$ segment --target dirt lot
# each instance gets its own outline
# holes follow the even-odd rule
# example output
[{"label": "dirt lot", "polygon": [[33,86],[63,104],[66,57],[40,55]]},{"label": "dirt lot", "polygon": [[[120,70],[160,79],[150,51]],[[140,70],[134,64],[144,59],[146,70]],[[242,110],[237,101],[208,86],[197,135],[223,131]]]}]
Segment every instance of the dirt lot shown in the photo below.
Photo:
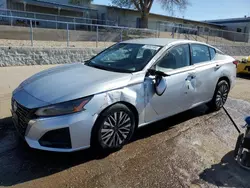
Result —
[{"label": "dirt lot", "polygon": [[[11,92],[22,80],[38,71],[52,66],[31,66],[29,67],[12,67],[0,68],[0,153],[0,187],[6,187],[10,186],[21,187],[119,187],[250,187],[249,183],[250,173],[238,167],[233,159],[232,154],[237,135],[237,133],[223,111],[208,113],[205,105],[198,107],[194,109],[140,129],[135,136],[134,140],[119,151],[110,154],[106,153],[99,153],[90,149],[89,150],[68,154],[47,152],[34,150],[29,148],[15,136],[15,131],[10,118],[9,107]],[[230,98],[226,105],[232,115],[239,125],[243,125],[243,119],[246,115],[250,115],[250,90],[248,89],[250,84],[250,78],[240,78],[230,94]]]}]

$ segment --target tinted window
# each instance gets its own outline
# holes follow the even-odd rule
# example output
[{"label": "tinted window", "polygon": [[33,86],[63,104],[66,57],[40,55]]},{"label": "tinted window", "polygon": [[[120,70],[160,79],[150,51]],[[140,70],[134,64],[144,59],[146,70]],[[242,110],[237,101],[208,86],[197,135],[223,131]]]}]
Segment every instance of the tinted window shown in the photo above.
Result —
[{"label": "tinted window", "polygon": [[211,48],[209,48],[211,59],[212,61],[214,57],[215,57],[216,53],[215,49]]},{"label": "tinted window", "polygon": [[156,69],[164,71],[180,68],[191,65],[190,64],[190,58],[189,45],[187,44],[183,45],[171,48],[159,61],[156,66]]},{"label": "tinted window", "polygon": [[195,64],[204,62],[209,61],[210,61],[210,59],[209,48],[207,46],[203,45],[195,44],[191,44],[191,49],[192,53],[191,58],[192,56],[192,63]]}]

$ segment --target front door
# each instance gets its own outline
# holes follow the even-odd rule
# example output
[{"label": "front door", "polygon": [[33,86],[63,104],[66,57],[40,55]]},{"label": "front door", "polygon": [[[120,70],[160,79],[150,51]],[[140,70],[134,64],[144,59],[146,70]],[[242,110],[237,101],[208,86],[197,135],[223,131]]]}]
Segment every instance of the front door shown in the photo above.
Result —
[{"label": "front door", "polygon": [[145,116],[145,122],[149,122],[166,117],[173,115],[186,110],[190,108],[193,104],[195,94],[196,90],[196,74],[194,66],[190,65],[190,52],[188,44],[184,44],[173,47],[166,52],[157,62],[154,66],[155,69],[164,72],[170,76],[162,78],[166,80],[167,84],[167,88],[163,94],[164,95],[159,96],[155,93],[154,86],[154,77],[150,76],[145,78],[145,91],[146,95],[145,99],[146,101]]}]

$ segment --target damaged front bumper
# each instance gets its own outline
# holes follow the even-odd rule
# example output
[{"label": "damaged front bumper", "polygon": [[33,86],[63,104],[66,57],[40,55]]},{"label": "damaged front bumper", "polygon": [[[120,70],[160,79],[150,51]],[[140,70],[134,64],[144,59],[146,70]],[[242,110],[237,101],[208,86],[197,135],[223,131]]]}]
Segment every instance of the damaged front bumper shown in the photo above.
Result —
[{"label": "damaged front bumper", "polygon": [[[33,119],[29,121],[27,127],[25,131],[24,137],[29,146],[32,148],[50,151],[61,152],[70,152],[88,148],[90,147],[91,131],[94,124],[94,119],[92,115],[85,111],[82,112],[60,116],[44,118]],[[17,122],[15,122],[17,128],[18,127]]]}]

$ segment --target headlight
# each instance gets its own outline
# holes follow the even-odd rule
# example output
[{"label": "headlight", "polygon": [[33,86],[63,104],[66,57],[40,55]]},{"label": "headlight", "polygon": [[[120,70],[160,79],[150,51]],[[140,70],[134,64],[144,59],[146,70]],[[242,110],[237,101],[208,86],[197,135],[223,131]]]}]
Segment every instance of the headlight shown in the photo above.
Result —
[{"label": "headlight", "polygon": [[52,116],[63,115],[72,113],[79,112],[83,110],[84,110],[84,106],[91,100],[92,96],[90,97],[88,97],[74,100],[66,102],[60,103],[53,105],[45,107],[43,107],[37,110],[35,113],[38,116]]}]

